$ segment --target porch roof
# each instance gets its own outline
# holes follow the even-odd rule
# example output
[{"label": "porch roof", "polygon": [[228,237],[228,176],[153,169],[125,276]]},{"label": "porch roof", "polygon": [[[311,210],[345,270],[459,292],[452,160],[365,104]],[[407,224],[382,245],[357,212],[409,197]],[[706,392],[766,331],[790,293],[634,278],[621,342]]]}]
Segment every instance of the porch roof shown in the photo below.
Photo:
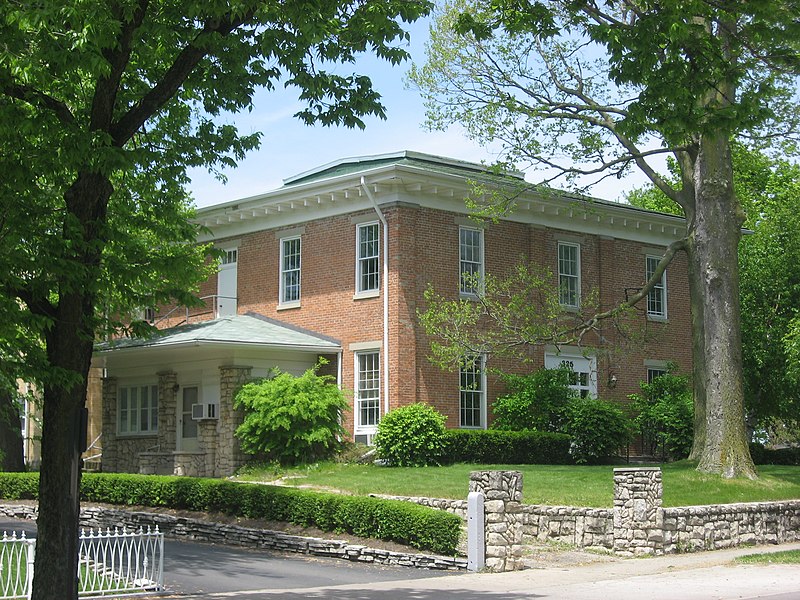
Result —
[{"label": "porch roof", "polygon": [[333,353],[341,350],[340,342],[329,337],[254,313],[226,316],[209,321],[183,325],[163,330],[148,338],[123,338],[95,345],[95,353],[105,353],[126,350],[188,346],[215,345],[230,345],[294,350],[327,353]]}]

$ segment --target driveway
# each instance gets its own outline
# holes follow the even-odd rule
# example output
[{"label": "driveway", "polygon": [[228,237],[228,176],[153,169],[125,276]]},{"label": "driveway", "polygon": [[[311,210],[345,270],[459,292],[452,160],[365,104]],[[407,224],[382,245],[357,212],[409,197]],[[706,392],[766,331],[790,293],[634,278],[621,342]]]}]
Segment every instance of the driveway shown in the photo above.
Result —
[{"label": "driveway", "polygon": [[[170,594],[207,596],[211,594],[224,594],[249,590],[314,588],[347,585],[365,585],[393,581],[448,576],[447,572],[375,565],[332,559],[315,558],[297,554],[285,554],[261,550],[252,550],[165,538],[164,554],[164,583]],[[0,531],[25,531],[28,537],[36,537],[35,522],[0,517]]]}]

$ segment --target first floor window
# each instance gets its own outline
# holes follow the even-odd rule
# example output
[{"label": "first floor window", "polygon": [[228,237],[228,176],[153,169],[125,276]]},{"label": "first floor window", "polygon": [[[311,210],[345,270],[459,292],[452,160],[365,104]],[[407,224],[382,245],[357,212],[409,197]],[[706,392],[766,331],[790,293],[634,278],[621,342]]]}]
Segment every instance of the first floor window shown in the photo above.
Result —
[{"label": "first floor window", "polygon": [[461,428],[481,428],[485,426],[484,420],[485,394],[485,381],[483,375],[483,356],[472,356],[464,359],[459,367],[460,387],[460,404],[459,408],[460,424]]},{"label": "first floor window", "polygon": [[356,404],[357,426],[361,428],[377,426],[380,419],[380,353],[376,351],[356,353],[357,378],[356,383]]},{"label": "first floor window", "polygon": [[[649,317],[666,318],[667,314],[666,309],[666,270],[662,275],[660,279],[649,293],[647,297],[647,313]],[[648,280],[653,276],[660,261],[660,257],[650,256],[646,256],[646,280]]]},{"label": "first floor window", "polygon": [[668,372],[666,368],[652,367],[647,367],[647,383],[652,384],[655,379],[663,375],[666,375]]},{"label": "first floor window", "polygon": [[120,434],[156,433],[158,423],[158,385],[137,385],[120,387],[118,393],[118,430]]},{"label": "first floor window", "polygon": [[301,237],[295,237],[281,240],[281,270],[280,293],[280,303],[286,303],[299,302],[301,295]]},{"label": "first floor window", "polygon": [[548,354],[545,354],[545,368],[552,369],[565,368],[569,370],[569,387],[575,391],[582,398],[597,396],[596,366],[596,359],[592,356],[586,356],[579,354]]}]

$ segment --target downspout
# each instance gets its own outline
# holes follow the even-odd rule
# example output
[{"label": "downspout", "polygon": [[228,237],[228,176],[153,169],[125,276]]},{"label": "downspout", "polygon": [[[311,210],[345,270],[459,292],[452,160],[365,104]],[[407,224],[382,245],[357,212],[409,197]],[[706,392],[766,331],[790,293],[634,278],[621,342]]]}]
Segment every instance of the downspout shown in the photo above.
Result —
[{"label": "downspout", "polygon": [[383,275],[382,282],[383,308],[383,358],[384,384],[384,415],[389,412],[389,312],[388,285],[388,251],[389,247],[388,240],[388,225],[384,215],[380,209],[377,202],[366,183],[364,176],[361,176],[361,185],[365,192],[368,198],[372,203],[375,211],[382,225],[383,231]]}]

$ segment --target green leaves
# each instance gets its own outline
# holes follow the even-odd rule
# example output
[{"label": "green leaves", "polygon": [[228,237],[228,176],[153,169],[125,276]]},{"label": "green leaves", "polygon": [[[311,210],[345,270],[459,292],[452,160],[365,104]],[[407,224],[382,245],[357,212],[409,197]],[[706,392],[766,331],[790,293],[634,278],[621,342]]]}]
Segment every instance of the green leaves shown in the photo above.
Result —
[{"label": "green leaves", "polygon": [[262,455],[286,465],[312,462],[332,456],[345,432],[341,425],[341,413],[349,407],[343,394],[334,383],[331,376],[316,374],[321,363],[298,377],[278,371],[272,378],[245,385],[235,396],[235,407],[245,409],[244,422],[237,428],[235,435],[240,440],[243,451],[255,455]]},{"label": "green leaves", "polygon": [[391,466],[404,467],[438,465],[444,458],[446,447],[445,424],[446,418],[432,407],[422,403],[415,403],[397,408],[382,417],[374,440],[378,455]]}]

